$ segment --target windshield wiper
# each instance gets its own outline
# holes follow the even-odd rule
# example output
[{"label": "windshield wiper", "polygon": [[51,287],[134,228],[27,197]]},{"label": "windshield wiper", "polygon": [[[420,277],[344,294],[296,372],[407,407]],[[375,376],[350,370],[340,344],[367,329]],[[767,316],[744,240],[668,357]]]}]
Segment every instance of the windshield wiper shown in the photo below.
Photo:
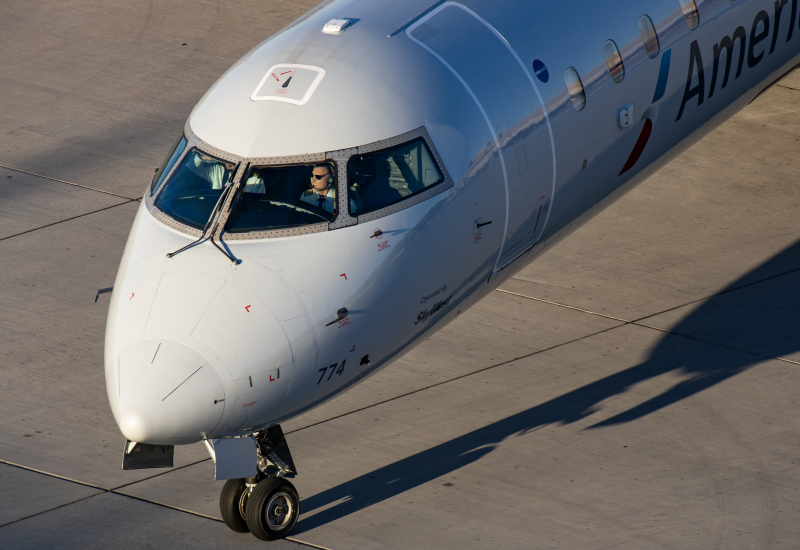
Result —
[{"label": "windshield wiper", "polygon": [[[165,254],[170,259],[178,254],[202,243],[208,240],[219,250],[235,264],[237,265],[242,262],[236,258],[231,254],[219,246],[213,239],[219,225],[219,216],[222,206],[225,202],[226,197],[229,195],[233,185],[229,185],[225,187],[213,209],[210,216],[203,229],[201,235],[198,239],[174,252]],[[213,223],[213,228],[209,231]]]},{"label": "windshield wiper", "polygon": [[206,234],[213,221],[216,217],[216,215],[220,207],[228,193],[230,186],[228,186],[222,192],[208,220],[203,228],[201,235],[197,240],[185,246],[174,252],[166,254],[166,257],[170,259],[180,253],[201,243],[210,238],[210,236],[206,238]]}]

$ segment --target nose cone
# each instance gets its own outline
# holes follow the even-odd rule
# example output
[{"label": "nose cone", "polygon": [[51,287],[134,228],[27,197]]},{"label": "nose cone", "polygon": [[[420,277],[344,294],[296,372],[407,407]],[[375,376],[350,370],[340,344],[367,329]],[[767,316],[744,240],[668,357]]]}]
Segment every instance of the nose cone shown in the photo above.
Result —
[{"label": "nose cone", "polygon": [[198,441],[217,426],[222,416],[224,393],[222,383],[214,369],[200,354],[185,345],[170,340],[143,340],[127,347],[118,355],[118,392],[115,416],[120,429],[125,437],[132,441],[155,444],[186,444]]}]

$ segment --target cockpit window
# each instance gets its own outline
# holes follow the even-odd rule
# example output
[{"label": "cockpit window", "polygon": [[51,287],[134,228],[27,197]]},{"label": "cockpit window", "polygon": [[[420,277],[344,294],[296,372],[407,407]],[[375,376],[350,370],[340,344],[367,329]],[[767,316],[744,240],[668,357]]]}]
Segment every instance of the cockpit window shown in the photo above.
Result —
[{"label": "cockpit window", "polygon": [[424,140],[420,138],[399,146],[371,153],[355,155],[349,160],[347,168],[350,193],[350,214],[355,215],[375,211],[405,199],[443,181],[443,176],[433,159]]},{"label": "cockpit window", "polygon": [[170,154],[167,155],[162,164],[156,172],[151,183],[151,196],[154,195],[177,160],[186,148],[187,142],[186,138],[182,135],[181,135],[172,146]]},{"label": "cockpit window", "polygon": [[283,229],[329,222],[335,217],[337,201],[336,199],[335,168],[331,162],[285,166],[255,166],[250,169],[245,177],[245,186],[237,196],[225,230],[232,233]]},{"label": "cockpit window", "polygon": [[215,158],[195,148],[190,150],[167,183],[164,189],[158,196],[155,203],[163,212],[192,227],[202,229],[208,220],[225,186],[233,175],[235,164]]}]

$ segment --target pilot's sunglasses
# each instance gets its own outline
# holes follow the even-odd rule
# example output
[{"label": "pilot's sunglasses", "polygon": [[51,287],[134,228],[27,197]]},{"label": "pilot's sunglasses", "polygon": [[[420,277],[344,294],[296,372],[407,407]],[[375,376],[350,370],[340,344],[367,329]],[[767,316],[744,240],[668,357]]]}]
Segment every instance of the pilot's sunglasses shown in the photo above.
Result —
[{"label": "pilot's sunglasses", "polygon": [[322,180],[321,179],[329,176],[329,173],[323,174],[322,175],[314,174],[312,172],[312,176],[318,180]]}]

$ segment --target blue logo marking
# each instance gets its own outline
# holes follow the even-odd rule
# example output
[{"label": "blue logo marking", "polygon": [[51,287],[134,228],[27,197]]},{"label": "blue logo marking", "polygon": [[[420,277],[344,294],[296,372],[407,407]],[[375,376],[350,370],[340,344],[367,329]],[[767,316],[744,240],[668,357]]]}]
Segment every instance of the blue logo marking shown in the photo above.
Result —
[{"label": "blue logo marking", "polygon": [[533,61],[533,71],[536,76],[541,82],[546,83],[549,81],[549,73],[544,63],[537,59]]},{"label": "blue logo marking", "polygon": [[662,54],[659,74],[655,93],[653,99],[653,103],[661,99],[664,95],[666,89],[670,67],[671,49],[668,49]]}]

